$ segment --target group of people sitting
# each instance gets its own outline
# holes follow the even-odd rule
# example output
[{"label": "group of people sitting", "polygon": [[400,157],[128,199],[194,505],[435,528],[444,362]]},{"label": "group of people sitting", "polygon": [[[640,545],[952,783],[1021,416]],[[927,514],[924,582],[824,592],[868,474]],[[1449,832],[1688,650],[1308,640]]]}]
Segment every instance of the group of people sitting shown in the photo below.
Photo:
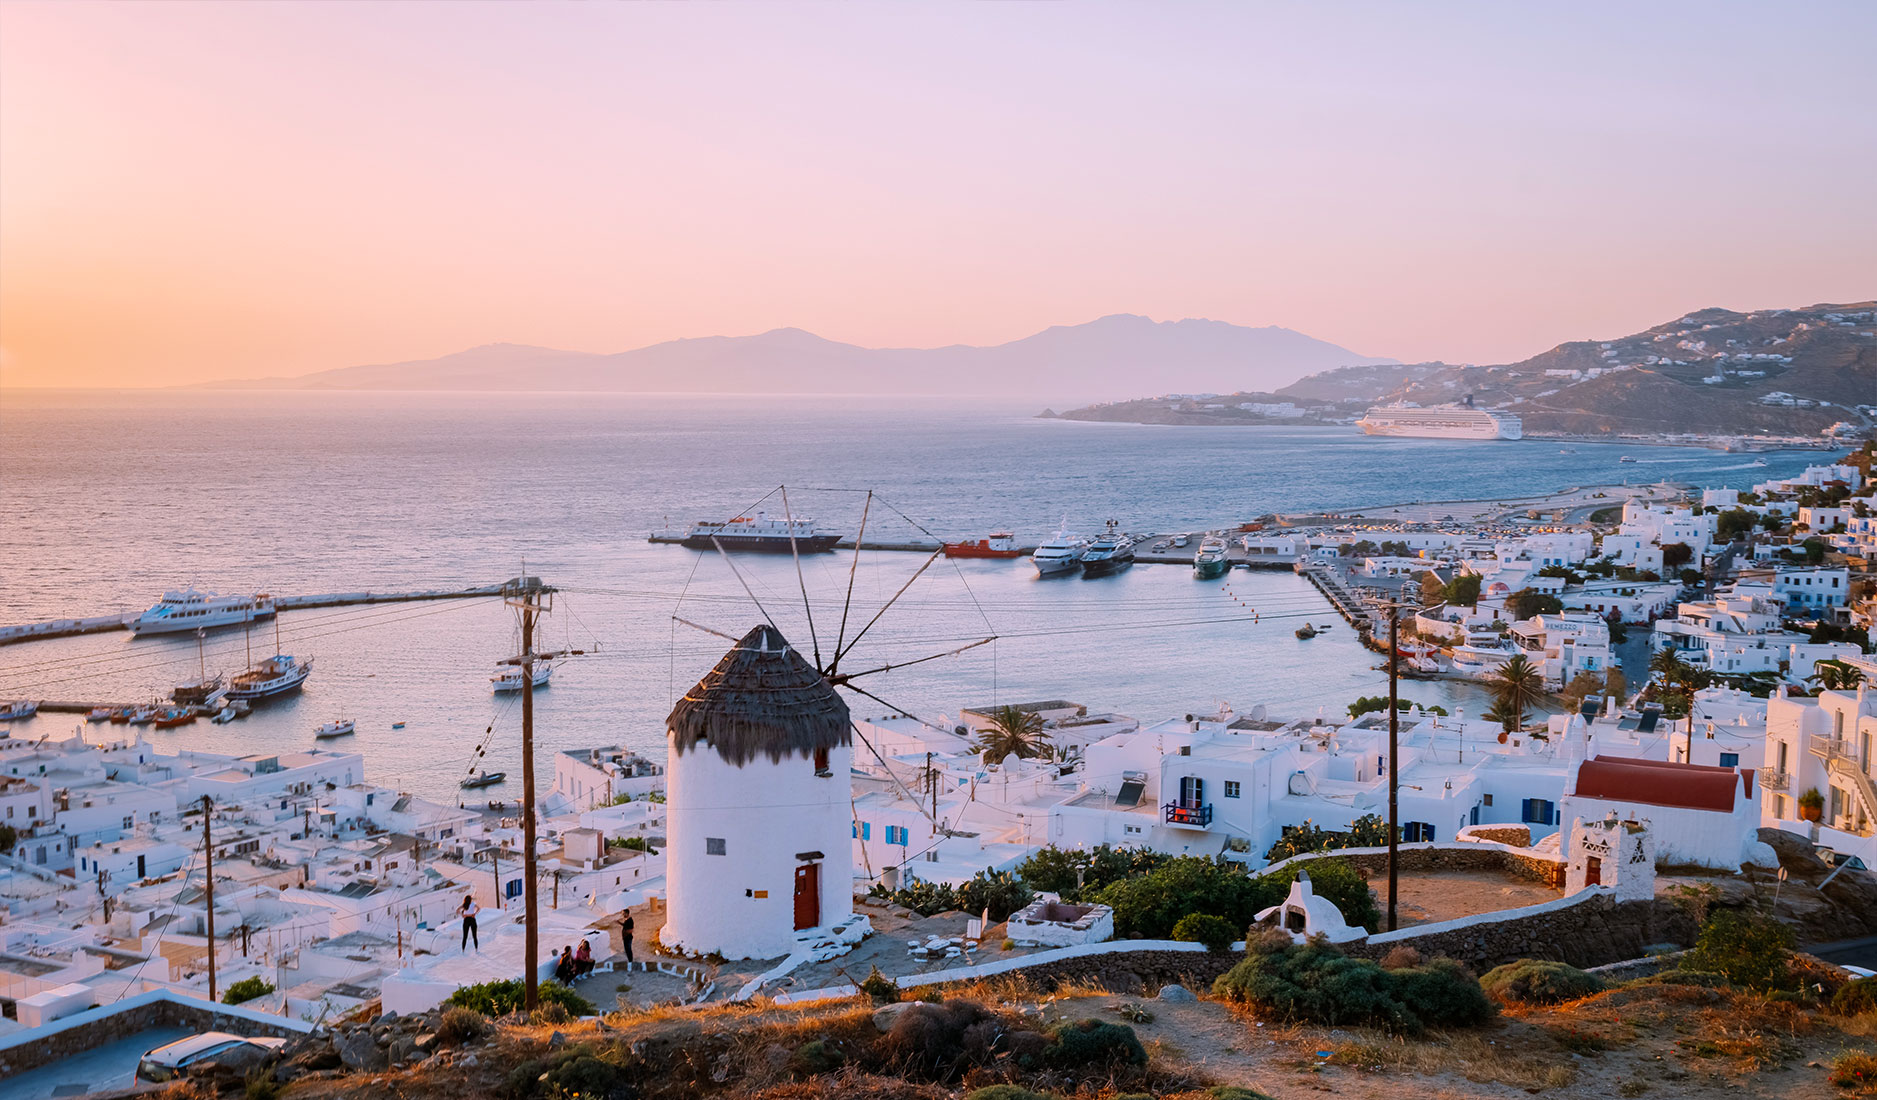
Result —
[{"label": "group of people sitting", "polygon": [[595,964],[588,941],[583,938],[576,952],[571,945],[565,945],[555,968],[555,978],[564,984],[571,984],[578,979],[586,977],[594,970]]}]

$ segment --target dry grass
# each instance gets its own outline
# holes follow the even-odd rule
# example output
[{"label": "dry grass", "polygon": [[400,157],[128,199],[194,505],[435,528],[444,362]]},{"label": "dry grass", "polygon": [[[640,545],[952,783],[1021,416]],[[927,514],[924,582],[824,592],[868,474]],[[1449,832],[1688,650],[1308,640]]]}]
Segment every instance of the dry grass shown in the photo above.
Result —
[{"label": "dry grass", "polygon": [[1562,1088],[1575,1083],[1579,1072],[1567,1059],[1539,1054],[1524,1045],[1491,1041],[1480,1033],[1445,1033],[1413,1040],[1365,1030],[1363,1038],[1330,1046],[1331,1062],[1370,1072],[1412,1073],[1430,1076],[1453,1074],[1477,1083],[1495,1083],[1528,1090]]}]

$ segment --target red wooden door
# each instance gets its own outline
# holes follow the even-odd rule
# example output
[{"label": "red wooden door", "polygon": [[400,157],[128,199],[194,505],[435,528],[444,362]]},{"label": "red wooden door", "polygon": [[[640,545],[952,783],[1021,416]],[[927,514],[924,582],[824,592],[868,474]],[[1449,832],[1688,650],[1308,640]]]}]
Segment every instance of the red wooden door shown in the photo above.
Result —
[{"label": "red wooden door", "polygon": [[797,931],[819,926],[821,903],[820,898],[819,865],[810,863],[798,866],[795,875],[794,902],[794,927]]}]

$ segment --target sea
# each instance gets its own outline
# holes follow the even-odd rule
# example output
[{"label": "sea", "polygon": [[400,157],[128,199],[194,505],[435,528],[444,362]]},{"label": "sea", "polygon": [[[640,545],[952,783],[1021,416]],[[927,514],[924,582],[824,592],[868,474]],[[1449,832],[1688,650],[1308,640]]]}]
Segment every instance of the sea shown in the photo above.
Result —
[{"label": "sea", "polygon": [[[393,592],[489,584],[526,573],[556,587],[536,645],[582,653],[559,660],[535,707],[540,783],[552,783],[552,752],[621,743],[662,761],[664,716],[737,637],[766,619],[810,657],[860,675],[851,707],[859,717],[902,713],[950,725],[961,708],[1058,698],[1148,721],[1231,708],[1279,717],[1339,714],[1356,697],[1386,693],[1380,662],[1305,581],[1287,573],[1239,571],[1201,582],[1186,567],[1142,564],[1108,579],[1038,578],[1027,561],[954,561],[894,551],[735,558],[646,541],[650,532],[757,511],[813,517],[822,528],[884,541],[1011,530],[1031,544],[1062,526],[1092,534],[1111,518],[1130,531],[1196,531],[1278,513],[1522,495],[1629,481],[1743,487],[1818,462],[1818,452],[1769,452],[1766,460],[1696,448],[1527,441],[1486,443],[1368,437],[1346,427],[1173,427],[1044,420],[1022,401],[852,397],[262,391],[40,391],[0,390],[0,625],[136,611],[185,585],[228,593]],[[358,733],[321,744],[363,753],[369,781],[448,802],[519,796],[519,704],[491,693],[489,678],[520,643],[516,614],[497,598],[308,609],[202,639],[99,634],[0,646],[0,699],[145,702],[203,671],[232,673],[275,651],[314,659],[307,687],[236,722],[144,731],[159,748],[270,756],[310,748],[319,723],[353,718]],[[52,712],[10,724],[12,737],[123,738],[128,729]],[[1488,700],[1470,683],[1409,682],[1404,698],[1478,713]],[[476,768],[510,773],[505,785],[466,794],[457,783]],[[1316,639],[1294,637],[1302,622],[1335,625]]]}]

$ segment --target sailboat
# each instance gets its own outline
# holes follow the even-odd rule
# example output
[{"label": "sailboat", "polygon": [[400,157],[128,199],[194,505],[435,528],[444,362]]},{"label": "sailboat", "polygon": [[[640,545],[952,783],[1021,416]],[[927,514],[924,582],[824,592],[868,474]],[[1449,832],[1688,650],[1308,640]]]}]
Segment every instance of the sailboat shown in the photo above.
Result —
[{"label": "sailboat", "polygon": [[[277,653],[234,677],[227,686],[227,698],[243,700],[260,700],[298,690],[310,674],[313,659],[297,660],[294,656]],[[275,638],[277,652],[280,646],[279,633],[279,618],[275,617]],[[252,662],[251,627],[248,632],[248,659]]]}]

